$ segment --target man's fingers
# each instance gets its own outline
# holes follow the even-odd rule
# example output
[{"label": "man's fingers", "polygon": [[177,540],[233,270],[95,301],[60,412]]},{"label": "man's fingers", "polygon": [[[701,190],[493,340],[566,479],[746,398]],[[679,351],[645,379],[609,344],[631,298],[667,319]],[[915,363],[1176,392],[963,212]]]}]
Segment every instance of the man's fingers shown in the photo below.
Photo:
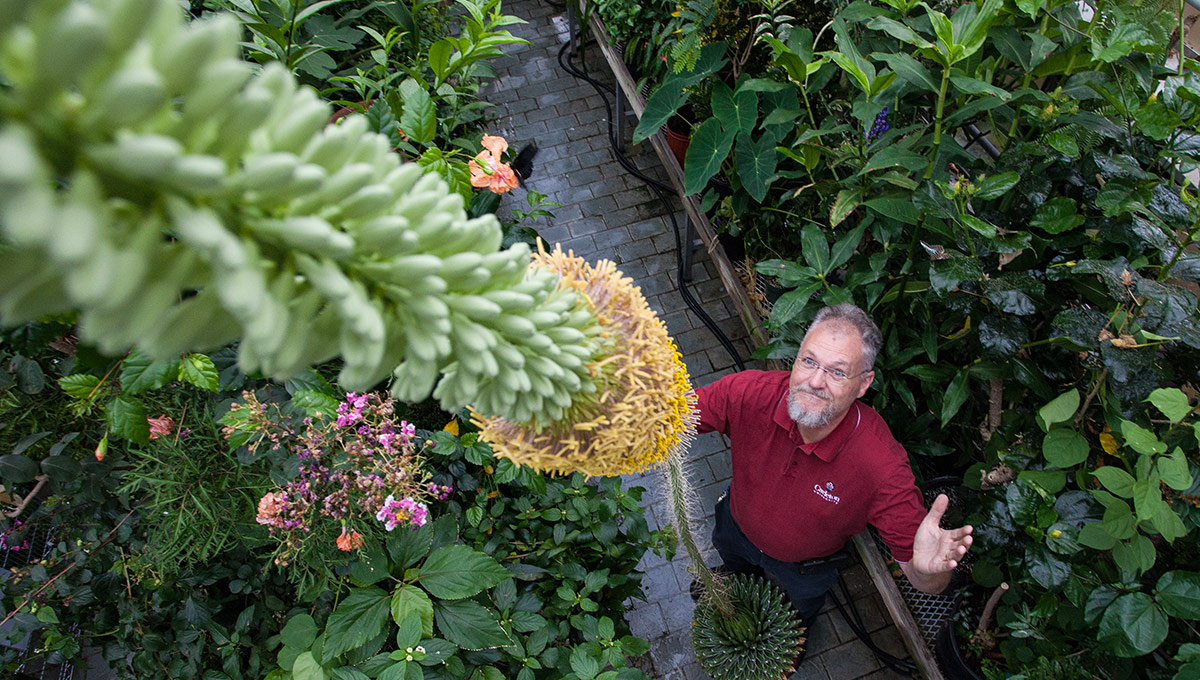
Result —
[{"label": "man's fingers", "polygon": [[939,522],[946,511],[948,507],[949,501],[948,497],[944,494],[939,494],[930,508],[927,518],[935,522]]}]

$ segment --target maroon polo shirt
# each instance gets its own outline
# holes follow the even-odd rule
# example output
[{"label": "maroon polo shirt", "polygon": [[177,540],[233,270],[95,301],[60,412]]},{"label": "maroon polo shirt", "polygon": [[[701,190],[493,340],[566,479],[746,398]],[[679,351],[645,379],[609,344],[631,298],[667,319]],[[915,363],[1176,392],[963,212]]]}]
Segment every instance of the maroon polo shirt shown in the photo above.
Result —
[{"label": "maroon polo shirt", "polygon": [[819,442],[806,444],[787,411],[788,372],[747,370],[723,378],[698,390],[699,432],[719,431],[730,438],[732,451],[731,513],[744,533],[765,554],[781,561],[794,562],[832,555],[852,536],[874,525],[898,562],[911,560],[914,535],[926,512],[906,454],[876,411],[856,400],[835,430]]}]

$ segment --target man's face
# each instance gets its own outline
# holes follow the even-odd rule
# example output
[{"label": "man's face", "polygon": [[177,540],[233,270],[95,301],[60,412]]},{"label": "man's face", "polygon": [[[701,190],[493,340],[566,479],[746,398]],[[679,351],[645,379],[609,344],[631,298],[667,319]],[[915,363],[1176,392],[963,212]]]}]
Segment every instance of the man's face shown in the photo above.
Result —
[{"label": "man's face", "polygon": [[[833,321],[826,321],[813,328],[802,345],[791,373],[788,398],[788,411],[791,418],[800,426],[811,428],[823,427],[844,416],[854,401],[865,394],[873,380],[874,371],[864,372],[861,338],[854,326]],[[807,367],[805,359],[815,362],[830,372],[840,371],[851,377],[841,382],[822,369]]]}]

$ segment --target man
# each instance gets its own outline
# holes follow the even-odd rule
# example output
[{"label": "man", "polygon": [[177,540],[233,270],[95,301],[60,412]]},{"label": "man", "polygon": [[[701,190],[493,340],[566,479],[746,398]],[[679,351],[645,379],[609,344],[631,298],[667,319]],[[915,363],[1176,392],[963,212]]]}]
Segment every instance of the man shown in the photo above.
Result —
[{"label": "man", "polygon": [[938,526],[949,500],[940,495],[927,513],[904,452],[876,411],[857,400],[867,392],[875,375],[871,368],[883,340],[879,330],[861,309],[847,303],[821,309],[803,340],[792,371],[742,371],[698,390],[701,432],[720,431],[731,439],[732,480],[729,492],[718,502],[713,541],[728,571],[764,572],[782,586],[804,622],[812,622],[846,557],[846,541],[869,524],[874,525],[911,583],[923,592],[938,593],[948,585],[950,574],[971,545],[971,526],[944,531]]}]

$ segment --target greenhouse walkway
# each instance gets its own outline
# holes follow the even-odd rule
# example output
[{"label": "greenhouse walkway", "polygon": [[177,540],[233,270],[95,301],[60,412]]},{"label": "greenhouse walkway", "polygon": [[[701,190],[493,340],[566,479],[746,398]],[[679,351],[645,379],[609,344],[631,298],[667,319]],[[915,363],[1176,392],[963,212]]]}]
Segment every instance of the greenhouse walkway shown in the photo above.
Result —
[{"label": "greenhouse walkway", "polygon": [[[506,46],[507,57],[494,61],[499,76],[482,94],[492,104],[493,133],[505,137],[515,150],[532,140],[540,146],[527,187],[563,205],[551,209],[555,215],[532,224],[544,239],[589,260],[610,259],[640,286],[651,307],[660,314],[678,345],[696,385],[705,385],[734,370],[734,363],[709,330],[688,310],[675,284],[675,238],[668,215],[648,189],[618,164],[609,145],[606,105],[591,85],[559,68],[558,55],[569,34],[566,10],[542,0],[515,0],[503,9],[529,22],[509,29],[532,44]],[[687,592],[691,580],[683,550],[672,563],[648,553],[642,563],[644,600],[630,600],[626,616],[633,633],[651,641],[651,650],[639,663],[652,676],[666,680],[700,680],[708,677],[697,664],[689,637],[693,603]],[[792,679],[852,680],[903,677],[883,668],[829,604],[811,631],[808,655]],[[696,497],[697,537],[708,551],[710,565],[720,561],[709,547],[713,506],[731,477],[728,446],[720,435],[700,436],[687,455],[688,475]],[[697,243],[690,290],[746,358],[753,349],[704,248]],[[896,656],[908,656],[865,571],[857,565],[845,572],[851,592],[876,644]],[[654,471],[628,479],[648,489],[643,500],[651,527],[660,528],[671,521],[663,492],[665,475]],[[665,172],[648,143],[626,149],[639,170],[665,183]],[[611,86],[614,80],[597,47],[584,49],[589,75]],[[516,189],[504,199],[507,208],[525,208],[525,189]]]}]

